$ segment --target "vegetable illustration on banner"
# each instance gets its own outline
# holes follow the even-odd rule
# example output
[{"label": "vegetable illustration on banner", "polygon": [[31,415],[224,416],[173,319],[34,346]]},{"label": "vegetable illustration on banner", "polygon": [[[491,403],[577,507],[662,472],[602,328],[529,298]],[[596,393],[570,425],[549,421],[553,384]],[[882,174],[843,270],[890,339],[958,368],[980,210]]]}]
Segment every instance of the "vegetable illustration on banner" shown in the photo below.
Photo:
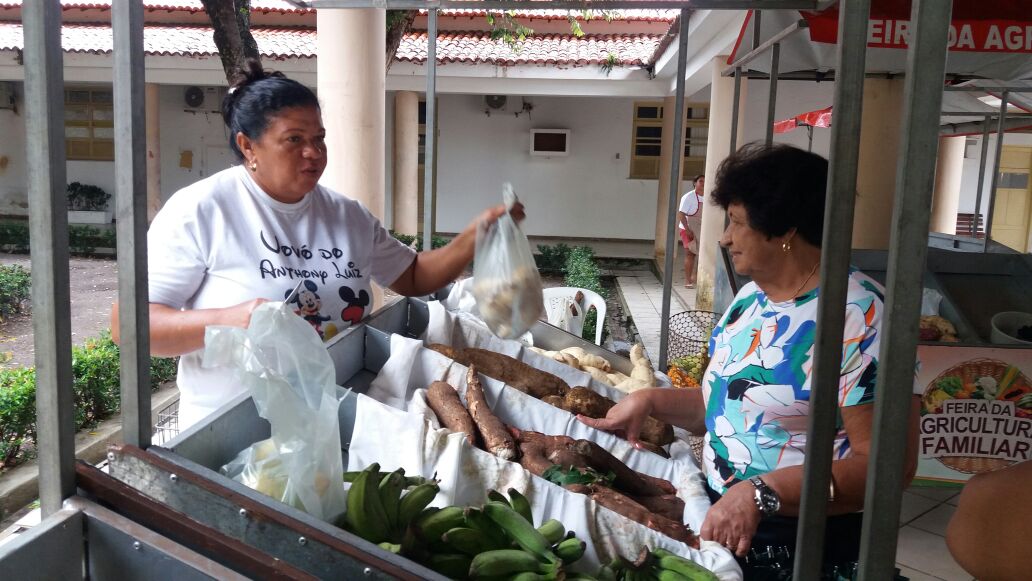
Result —
[{"label": "vegetable illustration on banner", "polygon": [[[1032,459],[1032,383],[1022,368],[1028,369],[1030,354],[1027,350],[921,346],[919,353],[923,368],[916,388],[922,391],[919,450],[921,458],[918,477],[934,480],[963,481],[973,474],[999,469],[1021,461]],[[943,370],[929,380],[934,368]]]}]

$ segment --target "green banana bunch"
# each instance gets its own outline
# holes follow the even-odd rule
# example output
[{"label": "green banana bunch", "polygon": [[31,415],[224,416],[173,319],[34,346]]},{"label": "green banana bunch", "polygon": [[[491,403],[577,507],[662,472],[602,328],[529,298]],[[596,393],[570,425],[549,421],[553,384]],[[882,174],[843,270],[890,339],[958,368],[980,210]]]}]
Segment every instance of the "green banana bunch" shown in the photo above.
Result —
[{"label": "green banana bunch", "polygon": [[496,490],[488,490],[487,496],[489,501],[500,502],[511,506],[509,499],[502,494]]},{"label": "green banana bunch", "polygon": [[508,505],[498,502],[487,502],[481,510],[515,542],[526,551],[530,553],[537,558],[554,562],[559,561],[551,550],[551,545],[542,533],[537,530],[532,524]]},{"label": "green banana bunch", "polygon": [[480,553],[473,558],[469,570],[469,577],[475,579],[487,576],[514,576],[521,573],[534,573],[543,574],[556,573],[559,568],[558,562],[545,562],[530,552],[514,549],[502,549]]},{"label": "green banana bunch", "polygon": [[536,529],[546,538],[549,543],[554,544],[558,543],[563,540],[563,539],[566,534],[565,526],[559,521],[555,519],[549,519]]},{"label": "green banana bunch", "polygon": [[658,578],[664,581],[668,579],[672,581],[677,578],[684,579],[691,581],[718,581],[716,575],[704,567],[688,559],[686,559],[664,549],[658,548],[653,551],[653,555],[657,558],[655,562],[655,567],[659,569],[660,573],[669,572],[675,573],[680,577],[674,577],[668,576]]},{"label": "green banana bunch", "polygon": [[390,532],[388,526],[388,519],[380,498],[378,487],[379,481],[373,481],[379,473],[379,465],[374,463],[356,477],[350,489],[347,499],[347,511],[345,517],[346,524],[356,534],[364,539],[373,543],[380,543],[387,540]]},{"label": "green banana bunch", "polygon": [[418,485],[403,496],[401,498],[398,505],[398,526],[403,529],[425,510],[441,489],[436,481],[428,481]]},{"label": "green banana bunch", "polygon": [[412,523],[417,535],[426,543],[432,543],[441,541],[443,534],[452,529],[466,526],[463,506],[449,506],[436,511],[422,515]]},{"label": "green banana bunch", "polygon": [[435,553],[428,556],[426,563],[428,567],[441,574],[452,579],[465,579],[468,577],[472,562],[472,558],[468,555],[462,554]]},{"label": "green banana bunch", "polygon": [[566,539],[557,544],[554,550],[556,555],[561,559],[564,564],[570,564],[580,559],[584,554],[586,550],[586,543],[575,537]]},{"label": "green banana bunch", "polygon": [[488,550],[510,548],[514,545],[507,535],[490,519],[479,509],[473,507],[469,507],[464,510],[467,526],[475,530],[483,536],[485,542],[488,546]]},{"label": "green banana bunch", "polygon": [[514,488],[510,488],[508,492],[510,503],[509,501],[510,506],[526,520],[533,525],[533,519],[531,506],[529,500],[517,490]]},{"label": "green banana bunch", "polygon": [[473,556],[493,549],[488,539],[478,531],[472,528],[466,527],[457,527],[447,531],[442,535],[441,540],[447,545],[458,552]]},{"label": "green banana bunch", "polygon": [[396,536],[399,528],[399,507],[404,485],[404,469],[399,469],[383,477],[379,484],[378,493],[385,512],[387,517],[388,526],[392,536]]},{"label": "green banana bunch", "polygon": [[[404,479],[404,488],[407,489],[427,482],[431,482],[433,480],[418,476],[406,476]],[[352,483],[364,470],[362,471],[352,471],[344,472],[343,477],[343,482]],[[378,472],[377,482],[382,481],[383,478],[390,473]]]}]

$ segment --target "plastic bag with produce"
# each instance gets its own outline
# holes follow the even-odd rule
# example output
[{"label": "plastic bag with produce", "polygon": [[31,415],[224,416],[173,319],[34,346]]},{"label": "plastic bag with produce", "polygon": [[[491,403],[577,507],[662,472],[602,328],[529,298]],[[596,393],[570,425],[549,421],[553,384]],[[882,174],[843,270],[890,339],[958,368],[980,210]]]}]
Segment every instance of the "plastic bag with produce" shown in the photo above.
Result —
[{"label": "plastic bag with produce", "polygon": [[[544,313],[542,282],[527,238],[510,214],[506,213],[493,224],[479,227],[477,234],[472,292],[475,298],[480,317],[494,334],[506,340],[521,337]],[[504,203],[510,208],[516,203],[516,197],[510,184],[506,183],[503,192]]]},{"label": "plastic bag with produce", "polygon": [[206,330],[204,366],[227,365],[236,367],[236,378],[248,387],[260,416],[268,420],[271,427],[271,438],[253,444],[222,468],[221,472],[233,479],[325,521],[334,522],[345,510],[346,497],[343,484],[343,464],[340,444],[337,390],[333,363],[322,341],[307,322],[277,302],[264,304],[255,309],[248,329],[211,326]]}]

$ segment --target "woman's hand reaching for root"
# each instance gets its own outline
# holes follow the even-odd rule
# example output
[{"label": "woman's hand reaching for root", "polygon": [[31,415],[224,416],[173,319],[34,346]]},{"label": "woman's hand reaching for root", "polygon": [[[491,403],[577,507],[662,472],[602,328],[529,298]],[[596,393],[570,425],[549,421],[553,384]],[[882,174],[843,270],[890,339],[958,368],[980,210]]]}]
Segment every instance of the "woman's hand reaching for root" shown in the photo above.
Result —
[{"label": "woman's hand reaching for root", "polygon": [[647,390],[640,390],[629,395],[610,409],[604,418],[592,418],[582,415],[577,415],[577,419],[588,426],[618,434],[625,438],[638,449],[642,448],[638,438],[646,418],[651,414],[653,406]]}]

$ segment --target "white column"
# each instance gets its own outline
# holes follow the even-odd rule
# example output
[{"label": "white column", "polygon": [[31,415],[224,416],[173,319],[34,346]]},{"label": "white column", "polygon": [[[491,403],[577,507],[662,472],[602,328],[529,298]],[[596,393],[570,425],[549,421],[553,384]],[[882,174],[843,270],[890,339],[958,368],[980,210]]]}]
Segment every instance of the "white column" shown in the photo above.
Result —
[{"label": "white column", "polygon": [[[317,10],[317,73],[318,93],[322,107],[322,118],[327,131],[328,164],[321,181],[326,186],[362,203],[371,213],[382,221],[385,217],[385,102],[384,97],[385,75],[385,11],[380,9]],[[382,304],[382,290],[373,284],[373,310]]]},{"label": "white column", "polygon": [[160,128],[159,103],[159,84],[147,83],[145,87],[145,98],[146,162],[147,188],[147,210],[148,222],[152,221],[162,204],[161,183]]},{"label": "white column", "polygon": [[[664,98],[661,150],[657,187],[657,200],[655,242],[655,258],[658,269],[661,273],[665,265],[665,258],[668,218],[670,177],[672,157],[681,152],[678,165],[678,172],[682,173],[683,159],[683,148],[674,143],[675,101],[675,95]],[[681,179],[677,196],[683,194],[684,183]],[[679,240],[675,240],[675,244],[680,244]],[[680,115],[685,115],[683,110]],[[675,269],[680,267],[675,264]]]},{"label": "white column", "polygon": [[956,222],[961,186],[965,145],[966,138],[962,136],[940,137],[931,215],[930,231],[956,235]]},{"label": "white column", "polygon": [[859,249],[887,249],[890,235],[902,120],[903,79],[868,79],[864,81],[863,112],[857,183],[858,196],[856,200],[852,247]]},{"label": "white column", "polygon": [[[713,58],[709,119],[705,176],[706,194],[704,198],[699,246],[696,309],[713,310],[717,262],[719,258],[717,247],[724,229],[725,211],[712,203],[709,195],[716,187],[716,175],[719,164],[729,155],[734,95],[734,77],[722,77],[720,73],[727,64],[727,54]],[[736,144],[743,145],[743,136],[746,89],[746,80],[742,78],[739,102],[739,119]]]},{"label": "white column", "polygon": [[419,211],[418,178],[418,142],[419,138],[418,111],[419,98],[417,93],[410,91],[400,91],[395,94],[394,118],[393,169],[394,180],[393,185],[393,222],[395,231],[409,235],[416,235],[418,230]]}]

